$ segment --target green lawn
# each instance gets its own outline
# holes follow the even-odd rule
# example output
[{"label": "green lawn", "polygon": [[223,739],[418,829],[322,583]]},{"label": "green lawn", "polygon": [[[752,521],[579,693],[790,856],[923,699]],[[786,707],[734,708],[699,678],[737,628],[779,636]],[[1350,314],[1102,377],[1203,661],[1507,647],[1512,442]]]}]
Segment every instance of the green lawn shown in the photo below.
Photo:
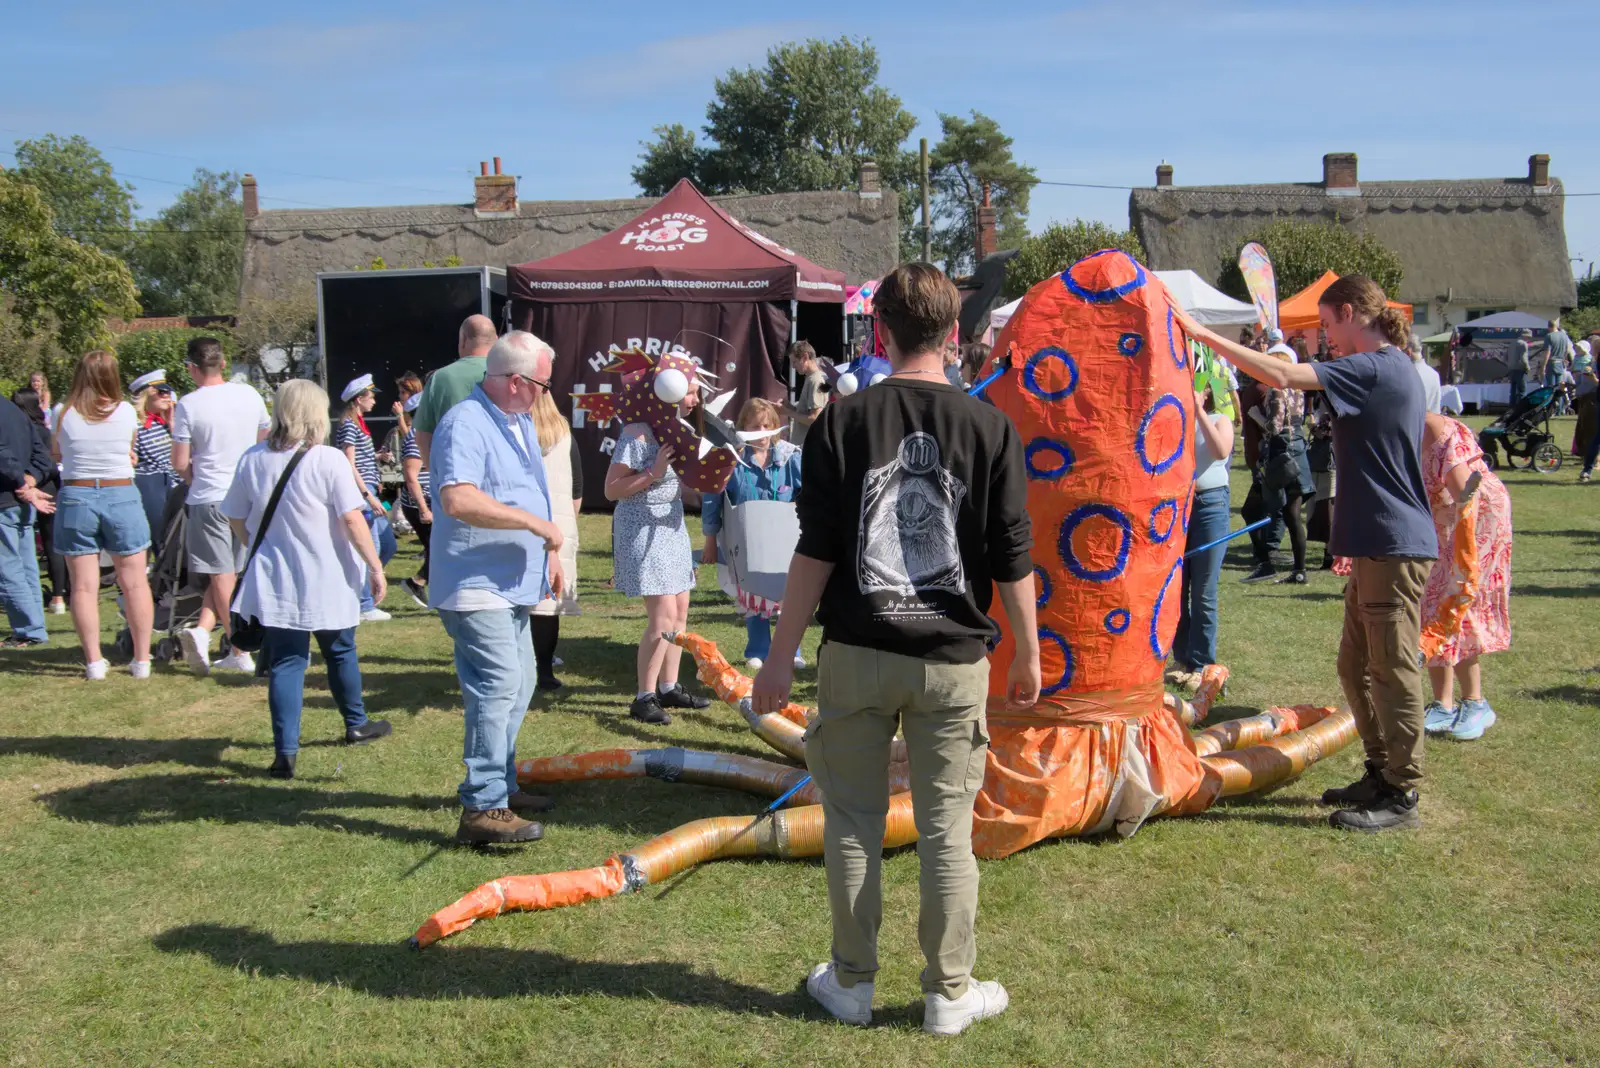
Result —
[{"label": "green lawn", "polygon": [[[1007,983],[1012,1010],[952,1041],[922,1035],[915,936],[916,855],[902,850],[885,863],[886,913],[875,1027],[861,1031],[828,1022],[803,994],[803,974],[829,951],[824,874],[818,862],[725,862],[708,865],[663,901],[648,892],[557,912],[502,916],[419,954],[402,942],[433,911],[495,875],[584,867],[696,816],[757,812],[758,798],[648,780],[564,787],[543,843],[498,855],[452,848],[462,727],[448,644],[436,620],[392,594],[393,622],[360,629],[369,708],[396,723],[392,740],[346,750],[319,669],[312,673],[299,780],[269,781],[270,734],[263,688],[247,680],[161,671],[152,682],[83,683],[67,617],[52,617],[53,649],[0,657],[0,982],[12,1006],[0,1018],[0,1054],[9,1064],[598,1064],[1583,1065],[1600,1063],[1600,758],[1597,754],[1600,488],[1576,486],[1571,466],[1551,478],[1509,473],[1517,529],[1513,651],[1485,661],[1486,686],[1501,722],[1480,744],[1429,744],[1422,832],[1358,838],[1329,831],[1317,795],[1357,774],[1360,748],[1347,749],[1272,796],[1227,802],[1200,818],[1155,821],[1130,840],[1052,842],[983,866],[979,975]],[[608,520],[585,518],[581,619],[567,621],[562,650],[570,697],[536,705],[521,734],[522,756],[671,743],[771,756],[724,705],[648,730],[625,718],[640,609],[608,591]],[[1223,578],[1221,653],[1234,672],[1225,716],[1276,703],[1337,702],[1338,579],[1316,572],[1309,587],[1242,587],[1245,555],[1236,547]],[[743,630],[703,568],[691,624],[737,654]]]}]

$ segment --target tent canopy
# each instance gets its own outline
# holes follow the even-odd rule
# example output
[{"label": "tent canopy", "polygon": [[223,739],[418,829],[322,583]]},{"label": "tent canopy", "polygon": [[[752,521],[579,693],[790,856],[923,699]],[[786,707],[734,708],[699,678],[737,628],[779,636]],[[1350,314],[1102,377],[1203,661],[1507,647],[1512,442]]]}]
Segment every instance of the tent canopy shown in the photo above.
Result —
[{"label": "tent canopy", "polygon": [[1460,324],[1460,328],[1476,329],[1527,330],[1539,332],[1541,336],[1548,331],[1548,321],[1533,315],[1517,311],[1506,311],[1477,318]]},{"label": "tent canopy", "polygon": [[[1257,312],[1252,304],[1235,300],[1211,286],[1192,270],[1154,271],[1168,288],[1175,300],[1199,322],[1205,325],[1232,325],[1251,324],[1257,322]],[[1011,319],[1022,304],[1022,297],[993,310],[990,314],[991,327],[996,334]]]},{"label": "tent canopy", "polygon": [[[1341,276],[1329,270],[1320,278],[1305,289],[1280,303],[1279,310],[1279,326],[1285,332],[1317,330],[1321,324],[1317,306],[1322,293]],[[1402,311],[1408,321],[1412,321],[1412,306],[1391,300],[1387,306]]]},{"label": "tent canopy", "polygon": [[683,179],[657,203],[623,226],[572,250],[507,270],[508,291],[512,300],[545,303],[593,303],[598,301],[747,302],[790,300],[839,304],[846,298],[844,273],[824,268],[744,226]]}]

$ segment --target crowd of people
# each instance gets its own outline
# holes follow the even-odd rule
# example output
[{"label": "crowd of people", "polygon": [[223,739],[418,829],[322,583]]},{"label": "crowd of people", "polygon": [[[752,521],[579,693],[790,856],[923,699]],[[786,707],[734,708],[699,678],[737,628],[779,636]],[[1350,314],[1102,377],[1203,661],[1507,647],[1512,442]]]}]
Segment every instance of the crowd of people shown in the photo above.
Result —
[{"label": "crowd of people", "polygon": [[[251,672],[266,678],[276,778],[294,777],[311,641],[319,648],[349,745],[392,733],[365,709],[356,626],[382,622],[396,525],[382,498],[381,463],[399,460],[398,508],[423,551],[406,593],[438,616],[451,643],[464,706],[460,841],[503,844],[538,840],[551,799],[519,790],[515,769],[517,733],[536,693],[556,691],[560,616],[576,613],[577,524],[585,489],[573,434],[550,394],[555,353],[543,340],[472,315],[460,328],[457,360],[430,375],[398,378],[393,446],[379,446],[367,422],[378,395],[370,374],[345,384],[337,408],[321,385],[300,379],[279,386],[270,413],[256,389],[230,379],[220,343],[197,338],[185,357],[193,389],[180,398],[161,371],[137,377],[126,401],[115,355],[97,350],[80,359],[65,401],[53,409],[43,377],[0,405],[0,586],[13,632],[0,645],[23,649],[46,643],[45,607],[69,601],[89,681],[110,670],[100,644],[101,554],[109,558],[132,651],[129,673],[149,678],[154,624],[147,550],[181,520],[184,568],[203,593],[194,619],[175,629],[190,670]],[[997,596],[1021,645],[1005,689],[1011,707],[1030,707],[1041,690],[1026,471],[1015,427],[999,412],[964,395],[989,362],[987,347],[951,344],[959,298],[950,281],[929,264],[904,264],[881,281],[874,300],[890,374],[842,402],[809,344],[790,350],[800,389],[789,407],[751,397],[738,415],[744,451],[725,490],[703,501],[701,553],[743,615],[757,712],[786,703],[811,619],[824,627],[816,724],[807,733],[807,764],[822,789],[834,953],[807,978],[810,993],[840,1020],[864,1024],[872,1015],[889,743],[900,730],[908,748],[922,872],[921,939],[928,1029],[950,1034],[1007,1007],[1001,984],[973,980],[977,871],[971,848],[971,809],[984,766],[991,600]],[[1324,566],[1347,575],[1338,672],[1367,754],[1363,777],[1324,796],[1335,826],[1375,831],[1418,824],[1423,734],[1479,738],[1496,718],[1483,693],[1479,657],[1509,647],[1510,500],[1464,425],[1439,414],[1440,382],[1375,282],[1347,276],[1323,293],[1318,353],[1273,332],[1241,345],[1181,316],[1195,362],[1194,486],[1171,684],[1192,687],[1218,654],[1218,591],[1231,512],[1230,465],[1240,451],[1252,477],[1242,514],[1257,522],[1249,581],[1307,582],[1306,540],[1326,541]],[[621,428],[602,489],[613,505],[613,587],[645,607],[629,714],[644,725],[669,725],[672,711],[710,705],[680,682],[681,650],[667,638],[686,627],[696,570],[672,448],[640,422]],[[862,520],[866,477],[912,447],[929,449],[969,491],[954,502],[963,584],[918,590],[921,611],[867,589],[853,577],[882,560],[895,523]],[[730,510],[758,501],[794,503],[800,538],[781,598],[741,588],[729,569],[723,527]],[[1480,577],[1460,628],[1427,658],[1419,656],[1422,628],[1457,591],[1457,519],[1471,503]],[[46,599],[34,550],[35,523],[43,534],[52,589]],[[690,419],[701,397],[692,375],[678,415]],[[1292,561],[1281,575],[1271,555],[1287,532]]]}]

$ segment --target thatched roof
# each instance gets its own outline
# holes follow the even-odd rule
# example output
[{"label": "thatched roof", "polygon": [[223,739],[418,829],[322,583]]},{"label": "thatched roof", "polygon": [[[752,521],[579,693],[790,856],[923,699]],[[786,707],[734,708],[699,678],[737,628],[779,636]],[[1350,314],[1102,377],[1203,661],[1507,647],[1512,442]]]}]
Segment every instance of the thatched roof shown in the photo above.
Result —
[{"label": "thatched roof", "polygon": [[[263,211],[247,221],[241,297],[279,299],[310,286],[317,272],[365,267],[380,256],[389,267],[421,267],[425,261],[438,265],[453,254],[465,265],[505,266],[533,261],[579,246],[629,221],[654,202],[654,198],[593,201],[522,202],[514,218],[479,218],[472,204]],[[873,196],[850,192],[818,192],[711,198],[745,225],[821,265],[843,270],[852,283],[881,277],[898,262],[898,213],[894,192]]]},{"label": "thatched roof", "polygon": [[1447,292],[1455,305],[1573,307],[1577,301],[1564,230],[1562,185],[1556,178],[1539,187],[1523,179],[1360,182],[1359,191],[1329,190],[1321,183],[1306,183],[1134,189],[1129,202],[1130,220],[1154,269],[1190,268],[1215,285],[1224,255],[1234,256],[1251,233],[1280,218],[1317,222],[1338,222],[1373,235],[1404,262],[1404,278],[1397,299],[1413,303],[1442,300]]}]

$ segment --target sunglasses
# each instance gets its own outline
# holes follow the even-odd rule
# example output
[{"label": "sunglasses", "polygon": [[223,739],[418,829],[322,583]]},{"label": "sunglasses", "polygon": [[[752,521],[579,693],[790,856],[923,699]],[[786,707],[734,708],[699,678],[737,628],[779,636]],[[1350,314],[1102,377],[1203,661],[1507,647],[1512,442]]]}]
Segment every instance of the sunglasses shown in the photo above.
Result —
[{"label": "sunglasses", "polygon": [[496,373],[485,377],[500,377],[518,379],[536,386],[547,391],[552,390],[551,382],[547,380],[539,380],[517,373]]},{"label": "sunglasses", "polygon": [[157,394],[163,396],[171,396],[175,392],[172,387],[164,385],[158,385],[153,388]]}]

